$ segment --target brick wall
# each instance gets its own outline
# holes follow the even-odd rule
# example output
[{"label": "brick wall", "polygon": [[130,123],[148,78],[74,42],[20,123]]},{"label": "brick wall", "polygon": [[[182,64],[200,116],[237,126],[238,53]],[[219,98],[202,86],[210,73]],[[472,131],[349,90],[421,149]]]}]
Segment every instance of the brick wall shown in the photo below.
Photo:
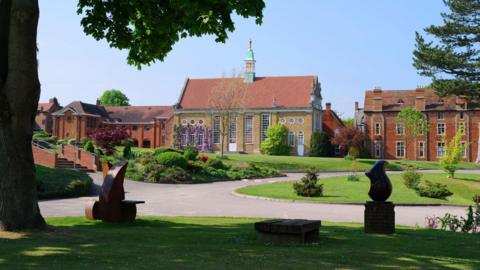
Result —
[{"label": "brick wall", "polygon": [[61,154],[62,157],[68,160],[72,161],[85,167],[92,170],[97,171],[99,167],[99,160],[98,156],[84,150],[76,147],[72,145],[62,145]]},{"label": "brick wall", "polygon": [[34,146],[32,146],[33,157],[34,159],[35,164],[36,164],[51,168],[55,168],[56,166],[57,157],[57,153],[47,151],[38,147]]}]

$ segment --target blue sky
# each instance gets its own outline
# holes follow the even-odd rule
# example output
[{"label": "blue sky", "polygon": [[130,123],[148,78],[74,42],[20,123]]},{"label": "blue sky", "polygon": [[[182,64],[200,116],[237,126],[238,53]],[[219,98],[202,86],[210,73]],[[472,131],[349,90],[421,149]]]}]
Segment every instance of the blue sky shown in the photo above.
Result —
[{"label": "blue sky", "polygon": [[41,102],[55,95],[63,105],[75,100],[94,103],[105,89],[115,88],[120,89],[129,97],[133,105],[166,105],[175,103],[186,78],[220,77],[223,73],[231,74],[233,70],[241,72],[248,39],[252,39],[255,53],[257,76],[284,75],[318,75],[321,84],[324,102],[331,102],[334,109],[347,117],[352,116],[354,100],[363,103],[364,90],[379,86],[385,89],[410,89],[429,83],[429,79],[419,76],[412,65],[415,31],[421,31],[425,26],[441,23],[440,12],[446,10],[441,0],[404,0],[400,1],[380,0],[267,0],[263,25],[257,26],[252,19],[236,18],[236,30],[225,44],[215,42],[212,36],[182,39],[163,62],[158,62],[139,71],[126,63],[126,52],[110,48],[106,42],[98,42],[83,33],[76,10],[76,0],[40,0],[40,18],[38,34],[39,54],[39,70],[42,87]]}]

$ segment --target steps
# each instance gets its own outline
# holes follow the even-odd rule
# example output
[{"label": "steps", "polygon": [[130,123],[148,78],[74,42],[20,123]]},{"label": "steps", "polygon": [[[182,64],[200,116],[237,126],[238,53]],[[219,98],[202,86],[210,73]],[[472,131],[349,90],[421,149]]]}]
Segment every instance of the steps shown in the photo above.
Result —
[{"label": "steps", "polygon": [[60,158],[60,156],[57,160],[56,164],[56,168],[69,169],[75,169],[86,172],[93,172],[93,170],[91,170],[83,166],[78,164],[74,164],[74,162],[66,159],[64,158]]}]

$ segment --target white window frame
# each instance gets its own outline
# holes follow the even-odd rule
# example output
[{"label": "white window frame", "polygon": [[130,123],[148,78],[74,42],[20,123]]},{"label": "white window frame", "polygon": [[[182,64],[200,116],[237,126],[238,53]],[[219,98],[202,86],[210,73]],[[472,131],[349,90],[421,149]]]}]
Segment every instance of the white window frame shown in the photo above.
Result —
[{"label": "white window frame", "polygon": [[463,142],[462,140],[461,145],[463,153],[463,158],[467,158],[467,144],[464,140]]},{"label": "white window frame", "polygon": [[[437,142],[436,149],[436,154],[437,158],[442,158],[445,154],[445,143],[443,142]],[[440,145],[444,145],[441,148],[440,147]],[[441,149],[442,149],[441,153],[440,150]]]},{"label": "white window frame", "polygon": [[[396,141],[396,157],[399,158],[405,158],[406,154],[405,143],[405,141]],[[399,151],[403,152],[403,155],[399,155]],[[399,145],[403,147],[401,147],[399,149]]]},{"label": "white window frame", "polygon": [[375,135],[381,135],[381,123],[377,122],[374,124],[374,131]]},{"label": "white window frame", "polygon": [[[261,132],[260,134],[262,143],[266,138],[267,136],[267,130],[269,126],[270,128],[271,122],[271,114],[269,113],[263,113],[262,112],[260,122],[261,128]],[[267,121],[268,123],[268,124],[266,123]]]},{"label": "white window frame", "polygon": [[440,120],[444,120],[445,118],[445,113],[443,112],[437,112],[437,119]]},{"label": "white window frame", "polygon": [[[437,135],[444,135],[446,132],[446,124],[442,122],[443,123],[437,123]],[[440,130],[440,126],[443,126],[442,130],[444,131],[440,132],[441,128]]]},{"label": "white window frame", "polygon": [[220,144],[221,140],[221,130],[220,132],[221,124],[221,120],[220,116],[216,115],[212,117],[212,144]]},{"label": "white window frame", "polygon": [[253,114],[246,114],[245,116],[244,139],[245,144],[253,144],[253,118]]},{"label": "white window frame", "polygon": [[421,158],[425,158],[425,141],[418,141],[418,157]]},{"label": "white window frame", "polygon": [[288,136],[288,145],[292,147],[296,146],[295,145],[295,132],[293,131],[289,131]]},{"label": "white window frame", "polygon": [[381,156],[381,142],[379,141],[374,141],[374,154],[375,158],[380,158]]},{"label": "white window frame", "polygon": [[462,133],[465,134],[465,122],[459,122],[458,127],[459,132],[461,129],[462,131]]},{"label": "white window frame", "polygon": [[297,136],[297,145],[304,145],[304,135],[303,131],[298,131]]},{"label": "white window frame", "polygon": [[395,126],[396,131],[396,135],[399,135],[400,136],[405,134],[405,131],[403,123],[396,123],[396,128]]}]

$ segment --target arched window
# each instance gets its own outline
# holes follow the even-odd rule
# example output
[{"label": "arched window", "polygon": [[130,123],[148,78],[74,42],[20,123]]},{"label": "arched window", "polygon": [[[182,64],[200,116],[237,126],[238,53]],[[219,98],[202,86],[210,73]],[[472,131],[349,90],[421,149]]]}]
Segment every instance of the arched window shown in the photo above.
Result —
[{"label": "arched window", "polygon": [[144,138],[142,147],[145,148],[150,148],[151,146],[150,140],[149,139],[145,139]]},{"label": "arched window", "polygon": [[294,146],[295,144],[295,132],[291,131],[289,131],[288,136],[288,145],[290,146]]},{"label": "arched window", "polygon": [[303,131],[299,131],[297,137],[297,144],[300,145],[304,145],[304,136]]}]

